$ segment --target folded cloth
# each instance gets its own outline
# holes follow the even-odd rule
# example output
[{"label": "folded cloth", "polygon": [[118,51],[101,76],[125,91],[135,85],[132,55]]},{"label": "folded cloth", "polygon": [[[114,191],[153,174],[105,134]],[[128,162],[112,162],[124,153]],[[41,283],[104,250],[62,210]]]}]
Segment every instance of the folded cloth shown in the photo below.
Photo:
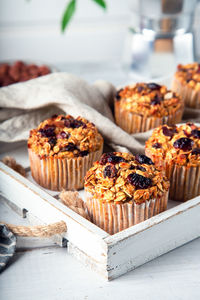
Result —
[{"label": "folded cloth", "polygon": [[82,116],[95,124],[103,136],[106,143],[110,145],[115,149],[119,150],[128,148],[131,152],[143,152],[143,146],[132,136],[122,130],[122,129],[115,125],[112,111],[110,107],[114,94],[116,91],[113,85],[104,81],[99,81],[92,85],[77,77],[71,74],[63,73],[54,73],[21,83],[14,84],[0,89],[0,141],[5,142],[14,142],[28,139],[30,129],[35,128],[44,120],[56,113],[61,113],[70,114],[75,117]]},{"label": "folded cloth", "polygon": [[[44,120],[56,113],[59,114],[61,113],[70,114],[75,117],[80,116],[84,117],[95,124],[103,136],[107,144],[117,151],[144,152],[144,142],[150,135],[152,131],[131,135],[124,131],[115,124],[112,112],[113,101],[113,97],[116,91],[113,85],[105,81],[100,80],[92,85],[77,77],[71,74],[65,73],[53,73],[48,75],[24,82],[11,85],[0,89],[0,141],[5,142],[16,142],[28,139],[30,129],[35,128]],[[186,115],[189,119],[200,120],[200,112],[196,110],[192,112],[191,109]]]}]

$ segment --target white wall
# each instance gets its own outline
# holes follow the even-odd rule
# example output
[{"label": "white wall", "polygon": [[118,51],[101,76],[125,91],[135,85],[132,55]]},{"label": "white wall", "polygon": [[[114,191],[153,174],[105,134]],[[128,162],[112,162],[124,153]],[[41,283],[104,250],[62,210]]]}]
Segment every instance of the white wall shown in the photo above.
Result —
[{"label": "white wall", "polygon": [[[123,53],[124,43],[127,31],[131,18],[130,8],[136,0],[107,0],[108,8],[106,13],[91,0],[78,0],[77,13],[64,35],[60,30],[60,23],[61,17],[68,0],[0,0],[0,60],[14,59],[39,60],[49,63],[92,61],[120,61]],[[196,28],[200,30],[200,8],[197,14]],[[197,42],[197,47],[200,55],[200,42]],[[200,41],[200,33],[198,39]]]},{"label": "white wall", "polygon": [[121,58],[126,33],[130,18],[129,5],[131,0],[107,0],[108,6],[107,13],[90,0],[79,0],[75,17],[65,33],[63,35],[60,30],[60,23],[61,17],[68,0],[0,0],[0,60],[13,59],[19,58],[45,61],[50,63],[73,61],[92,61],[117,60]]}]

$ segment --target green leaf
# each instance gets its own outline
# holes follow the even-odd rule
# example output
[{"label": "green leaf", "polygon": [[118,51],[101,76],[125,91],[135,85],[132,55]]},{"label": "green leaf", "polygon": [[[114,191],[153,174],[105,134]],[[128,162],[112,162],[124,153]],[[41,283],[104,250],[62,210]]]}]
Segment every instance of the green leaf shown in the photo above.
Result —
[{"label": "green leaf", "polygon": [[107,5],[106,7],[106,2],[103,0],[91,0],[95,2],[99,5],[104,9],[106,9]]},{"label": "green leaf", "polygon": [[75,12],[76,6],[76,0],[71,0],[68,4],[63,15],[62,19],[61,28],[62,32],[64,32],[68,24]]},{"label": "green leaf", "polygon": [[133,27],[129,27],[129,31],[134,34],[136,33],[136,31]]}]

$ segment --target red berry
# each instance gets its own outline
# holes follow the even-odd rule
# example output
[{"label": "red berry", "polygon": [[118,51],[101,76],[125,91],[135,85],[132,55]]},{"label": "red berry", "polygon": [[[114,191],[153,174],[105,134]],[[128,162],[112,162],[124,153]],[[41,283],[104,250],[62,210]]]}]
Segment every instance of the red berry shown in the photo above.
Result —
[{"label": "red berry", "polygon": [[159,84],[153,83],[148,83],[147,86],[149,89],[154,90],[160,90],[161,86]]},{"label": "red berry", "polygon": [[175,127],[171,127],[169,128],[165,126],[163,126],[162,129],[163,134],[166,136],[168,136],[172,138],[175,132],[176,134],[177,131]]},{"label": "red berry", "polygon": [[109,177],[109,178],[113,178],[117,176],[117,172],[118,172],[114,165],[109,165],[107,166],[106,166],[103,172],[104,178]]},{"label": "red berry", "polygon": [[145,155],[141,154],[137,154],[135,157],[136,161],[140,163],[141,164],[153,165],[154,164],[150,158]]},{"label": "red berry", "polygon": [[151,179],[135,173],[132,173],[128,175],[127,179],[128,183],[129,183],[135,186],[136,189],[146,189],[152,185],[152,181]]},{"label": "red berry", "polygon": [[177,139],[173,144],[174,148],[183,150],[184,151],[188,151],[192,150],[192,147],[194,143],[194,141],[189,138],[179,138],[181,139]]}]

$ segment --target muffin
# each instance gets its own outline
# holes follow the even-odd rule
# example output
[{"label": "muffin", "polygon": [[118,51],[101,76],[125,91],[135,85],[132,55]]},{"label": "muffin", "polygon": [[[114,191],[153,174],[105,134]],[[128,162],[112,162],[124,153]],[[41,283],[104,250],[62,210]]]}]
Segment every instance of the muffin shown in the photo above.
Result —
[{"label": "muffin", "polygon": [[129,133],[144,132],[151,129],[163,124],[169,124],[169,125],[180,122],[182,117],[184,106],[182,99],[175,93],[169,90],[164,86],[159,85],[155,83],[138,83],[133,85],[127,86],[117,92],[114,103],[115,109],[115,116],[116,124]]},{"label": "muffin", "polygon": [[83,188],[83,183],[86,172],[92,165],[94,161],[98,160],[102,154],[103,144],[103,139],[94,124],[81,117],[75,118],[69,115],[55,115],[40,124],[37,128],[30,131],[30,136],[28,140],[28,149],[32,176],[39,185],[52,190],[73,189],[79,189]]},{"label": "muffin", "polygon": [[178,93],[185,103],[185,106],[192,108],[200,108],[200,65],[196,62],[194,63],[183,65],[179,64],[177,67],[177,70],[174,76],[173,82],[172,85],[172,90]]},{"label": "muffin", "polygon": [[86,204],[91,221],[110,234],[114,234],[131,226],[139,223],[167,209],[169,182],[162,172],[156,169],[151,159],[143,155],[138,155],[134,156],[128,153],[112,152],[103,154],[99,161],[95,162],[92,168],[86,173],[84,188],[85,186]]},{"label": "muffin", "polygon": [[169,197],[174,200],[182,202],[200,195],[200,128],[192,123],[188,123],[180,126],[161,126],[153,131],[152,135],[146,143],[146,150],[145,148],[146,155],[150,157],[157,167],[162,167],[167,177],[170,181],[170,190]]}]

